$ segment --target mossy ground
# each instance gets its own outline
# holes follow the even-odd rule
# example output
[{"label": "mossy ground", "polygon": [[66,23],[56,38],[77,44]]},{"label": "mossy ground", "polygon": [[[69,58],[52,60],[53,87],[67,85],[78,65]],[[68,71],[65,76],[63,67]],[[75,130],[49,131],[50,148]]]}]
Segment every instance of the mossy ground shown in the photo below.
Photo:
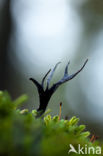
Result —
[{"label": "mossy ground", "polygon": [[[79,119],[75,117],[73,117],[69,120],[59,119],[59,116],[56,116],[52,117],[49,115],[43,114],[45,115],[39,118],[36,118],[37,113],[36,110],[32,110],[30,113],[27,109],[21,110],[17,107],[25,101],[28,98],[24,95],[13,101],[10,96],[7,92],[2,92],[1,90],[0,95],[0,155],[7,156],[38,156],[68,156],[69,146],[71,144],[77,149],[78,144],[79,144],[84,147],[86,145],[89,147],[94,146],[92,147],[96,148],[96,146],[101,146],[103,150],[103,145],[100,141],[96,141],[93,143],[91,142],[89,137],[90,133],[86,131],[85,130],[85,125],[79,125],[78,123]],[[70,156],[79,155],[74,153],[73,153],[69,153]],[[91,154],[88,155],[92,155],[92,152]],[[81,155],[83,154],[78,154]],[[96,155],[98,154],[93,154]]]}]

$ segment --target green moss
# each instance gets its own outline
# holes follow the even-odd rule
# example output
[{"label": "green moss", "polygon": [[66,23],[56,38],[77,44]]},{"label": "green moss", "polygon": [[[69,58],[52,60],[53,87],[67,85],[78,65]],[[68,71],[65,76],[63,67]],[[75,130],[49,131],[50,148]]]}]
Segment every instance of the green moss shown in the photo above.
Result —
[{"label": "green moss", "polygon": [[[70,149],[69,145],[71,144],[77,149],[79,143],[82,147],[83,146],[87,145],[88,147],[91,146],[95,147],[100,145],[100,142],[91,143],[89,137],[90,133],[85,131],[85,125],[79,125],[78,123],[79,119],[74,116],[69,120],[65,120],[63,119],[59,120],[59,116],[56,116],[52,117],[46,113],[50,112],[50,110],[45,113],[42,117],[43,118],[36,118],[37,112],[36,110],[32,110],[32,112],[30,112],[26,109],[22,110],[18,109],[18,106],[24,102],[27,98],[26,94],[13,101],[7,92],[2,92],[1,90],[0,95],[0,155],[19,156],[17,155],[28,156],[60,156],[64,156],[68,155],[69,147]],[[69,155],[71,156],[76,155],[75,153],[70,153]],[[91,155],[93,154],[88,154]]]}]

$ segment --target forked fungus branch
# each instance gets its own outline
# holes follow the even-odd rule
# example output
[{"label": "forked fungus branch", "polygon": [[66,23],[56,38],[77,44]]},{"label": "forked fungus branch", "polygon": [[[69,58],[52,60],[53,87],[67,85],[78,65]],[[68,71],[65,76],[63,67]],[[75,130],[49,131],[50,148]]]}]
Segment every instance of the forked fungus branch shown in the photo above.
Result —
[{"label": "forked fungus branch", "polygon": [[[38,115],[39,116],[41,116],[45,111],[49,101],[51,97],[58,87],[64,83],[72,79],[78,74],[80,73],[85,66],[88,61],[88,58],[84,63],[82,67],[76,72],[73,74],[69,75],[68,72],[68,67],[70,63],[69,61],[65,68],[64,75],[61,80],[60,80],[57,82],[52,85],[54,86],[49,87],[50,83],[51,80],[57,67],[60,63],[59,61],[55,66],[51,72],[51,69],[49,70],[43,78],[41,83],[40,83],[36,80],[34,78],[30,78],[30,79],[36,86],[38,90],[40,102],[39,108],[37,109]],[[49,73],[50,73],[50,74],[47,80],[47,85],[45,90],[44,88],[44,82]]]}]

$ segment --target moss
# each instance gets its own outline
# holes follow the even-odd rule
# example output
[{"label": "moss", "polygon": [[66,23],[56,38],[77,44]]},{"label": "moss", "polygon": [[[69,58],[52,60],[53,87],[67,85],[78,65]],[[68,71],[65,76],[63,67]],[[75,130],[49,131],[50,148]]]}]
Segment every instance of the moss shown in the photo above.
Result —
[{"label": "moss", "polygon": [[[75,116],[68,120],[64,120],[64,119],[59,120],[59,116],[56,116],[52,117],[46,113],[50,112],[49,111],[44,114],[41,118],[36,118],[37,112],[36,110],[32,110],[30,113],[27,109],[22,110],[18,109],[18,105],[19,107],[27,98],[26,94],[13,101],[10,96],[7,92],[2,92],[1,90],[0,95],[0,155],[16,156],[20,155],[31,156],[33,155],[38,156],[64,156],[68,155],[69,148],[70,143],[71,144],[77,149],[79,143],[82,146],[93,146],[94,148],[102,144],[98,141],[93,142],[95,143],[91,143],[89,137],[87,137],[91,134],[87,131],[85,131],[85,125],[79,125],[78,123],[79,119],[75,117]],[[77,155],[74,153],[70,153],[69,155]],[[93,154],[88,154],[91,155]]]}]

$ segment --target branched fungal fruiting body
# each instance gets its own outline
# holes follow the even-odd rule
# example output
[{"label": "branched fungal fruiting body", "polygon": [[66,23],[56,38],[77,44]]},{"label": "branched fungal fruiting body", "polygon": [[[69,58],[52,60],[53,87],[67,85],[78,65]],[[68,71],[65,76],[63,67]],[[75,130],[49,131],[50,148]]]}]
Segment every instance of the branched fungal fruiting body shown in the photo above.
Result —
[{"label": "branched fungal fruiting body", "polygon": [[[32,78],[29,79],[36,85],[36,86],[38,90],[40,102],[39,109],[38,107],[37,111],[39,115],[37,116],[41,116],[45,111],[49,101],[51,97],[58,87],[62,84],[72,79],[79,73],[80,73],[85,66],[88,61],[88,58],[84,63],[83,65],[78,71],[71,75],[68,74],[68,67],[70,63],[69,61],[67,65],[66,65],[64,74],[63,78],[56,83],[52,84],[54,85],[49,88],[49,85],[55,71],[57,67],[60,63],[60,62],[57,63],[52,71],[50,70],[52,69],[49,70],[43,78],[41,84],[36,80]],[[47,86],[45,90],[44,88],[44,82],[46,78],[49,73],[50,73],[50,74],[47,80]]]}]

